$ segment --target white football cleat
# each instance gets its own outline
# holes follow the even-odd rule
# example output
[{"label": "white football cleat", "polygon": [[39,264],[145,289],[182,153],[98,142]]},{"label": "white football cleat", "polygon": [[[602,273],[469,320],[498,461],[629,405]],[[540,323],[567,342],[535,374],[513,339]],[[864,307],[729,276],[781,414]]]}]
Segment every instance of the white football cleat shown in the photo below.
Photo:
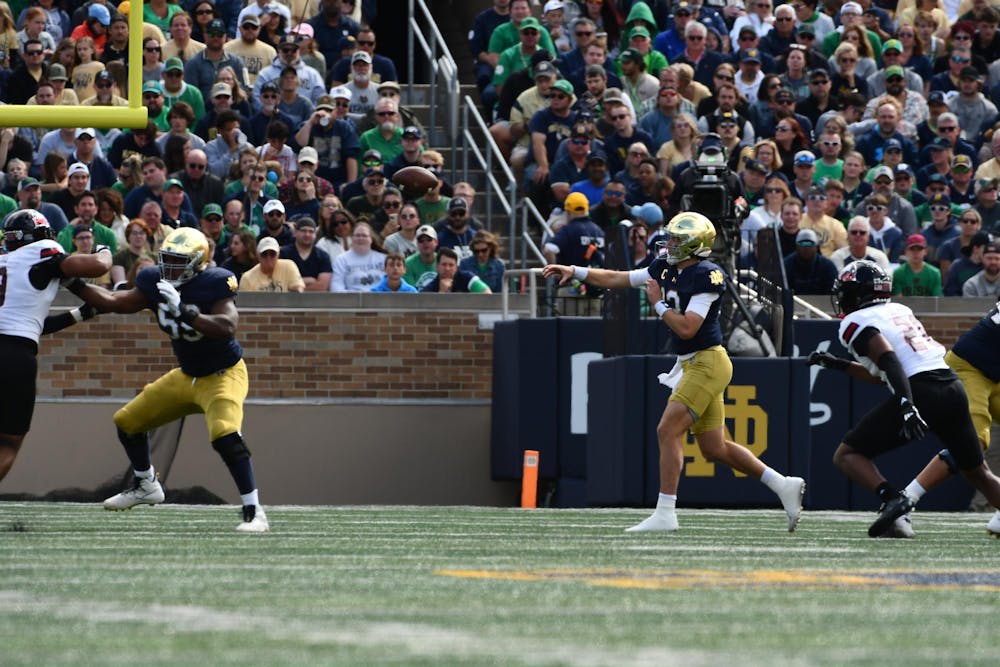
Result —
[{"label": "white football cleat", "polygon": [[660,531],[667,532],[679,530],[679,526],[675,512],[663,513],[655,512],[652,515],[636,525],[626,529],[625,532],[629,533],[636,532],[645,532]]},{"label": "white football cleat", "polygon": [[781,488],[776,492],[782,504],[788,518],[788,532],[794,532],[800,519],[802,511],[802,505],[806,484],[802,478],[796,477],[786,477],[782,484]]},{"label": "white football cleat", "polygon": [[240,532],[261,533],[269,531],[269,523],[262,507],[258,505],[246,505],[242,507],[243,522],[237,526],[236,530]]},{"label": "white football cleat", "polygon": [[1000,538],[1000,510],[998,510],[990,520],[987,525],[987,530],[990,535]]},{"label": "white football cleat", "polygon": [[128,510],[139,504],[155,505],[164,501],[165,496],[163,488],[157,479],[149,480],[138,477],[133,477],[133,487],[103,501],[104,509],[112,511]]}]

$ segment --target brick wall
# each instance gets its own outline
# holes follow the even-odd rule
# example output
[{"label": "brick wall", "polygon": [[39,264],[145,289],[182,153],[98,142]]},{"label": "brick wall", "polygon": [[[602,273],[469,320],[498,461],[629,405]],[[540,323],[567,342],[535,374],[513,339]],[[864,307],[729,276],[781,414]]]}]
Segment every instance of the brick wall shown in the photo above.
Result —
[{"label": "brick wall", "polygon": [[[244,348],[250,375],[250,397],[322,399],[334,398],[488,400],[491,394],[492,331],[480,329],[478,314],[465,312],[352,311],[316,310],[303,311],[257,310],[241,313],[239,338]],[[44,338],[40,347],[38,394],[51,397],[130,397],[145,384],[176,365],[166,337],[155,325],[149,312],[129,316],[106,315]]]}]

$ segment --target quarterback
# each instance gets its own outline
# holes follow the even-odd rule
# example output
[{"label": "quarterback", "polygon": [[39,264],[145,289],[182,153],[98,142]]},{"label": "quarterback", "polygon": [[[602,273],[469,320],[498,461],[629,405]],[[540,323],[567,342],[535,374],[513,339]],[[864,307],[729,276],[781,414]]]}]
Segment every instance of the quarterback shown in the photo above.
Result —
[{"label": "quarterback", "polygon": [[722,268],[707,260],[717,232],[706,216],[691,211],[677,215],[664,227],[655,258],[648,267],[629,271],[618,271],[551,264],[543,268],[543,275],[560,277],[562,285],[573,278],[601,288],[622,288],[646,286],[648,299],[673,336],[678,361],[666,380],[673,390],[658,424],[660,491],[656,508],[653,514],[626,532],[673,531],[679,528],[675,510],[680,476],[683,466],[683,440],[690,428],[702,453],[708,460],[719,462],[759,480],[778,495],[787,515],[789,533],[795,530],[801,514],[805,483],[801,478],[784,476],[764,464],[746,447],[725,438],[723,394],[732,376],[732,364],[722,344],[722,332],[718,317],[726,279]]},{"label": "quarterback", "polygon": [[270,527],[259,501],[251,458],[240,431],[243,418],[243,403],[248,391],[248,377],[242,349],[235,336],[239,316],[234,301],[237,290],[236,277],[226,269],[208,268],[209,246],[206,237],[200,231],[182,227],[169,233],[160,247],[158,266],[145,268],[137,274],[132,290],[113,292],[78,281],[68,288],[100,312],[131,313],[152,309],[160,329],[170,338],[179,366],[146,386],[139,395],[113,415],[119,438],[134,469],[133,487],[103,501],[106,510],[125,510],[140,504],[156,505],[164,500],[164,491],[152,468],[147,431],[189,414],[204,413],[212,445],[229,469],[241,496],[243,520],[236,529],[243,532],[266,532]]},{"label": "quarterback", "polygon": [[93,311],[76,308],[60,316],[46,317],[58,290],[60,280],[66,278],[98,277],[110,270],[112,260],[110,250],[103,246],[93,254],[68,256],[55,240],[55,236],[45,216],[32,209],[24,209],[7,215],[3,227],[3,244],[6,252],[0,255],[0,366],[3,370],[5,394],[0,404],[0,481],[9,473],[30,426],[35,404],[38,342],[41,335],[63,328],[66,324],[51,324],[64,318],[74,322],[93,316]]}]

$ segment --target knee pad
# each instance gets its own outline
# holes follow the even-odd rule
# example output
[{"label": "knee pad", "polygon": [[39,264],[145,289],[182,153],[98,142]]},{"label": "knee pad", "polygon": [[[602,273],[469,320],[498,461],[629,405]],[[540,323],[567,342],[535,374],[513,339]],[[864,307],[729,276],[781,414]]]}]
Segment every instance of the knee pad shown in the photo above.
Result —
[{"label": "knee pad", "polygon": [[959,473],[959,468],[955,459],[949,449],[942,449],[938,454],[939,458],[946,463],[949,473],[954,475]]},{"label": "knee pad", "polygon": [[233,465],[250,458],[250,453],[245,444],[241,436],[238,432],[234,432],[212,441],[212,446],[219,454],[227,466]]},{"label": "knee pad", "polygon": [[144,431],[133,435],[129,435],[118,426],[117,432],[120,443],[127,448],[129,447],[142,446],[147,444],[147,435]]}]

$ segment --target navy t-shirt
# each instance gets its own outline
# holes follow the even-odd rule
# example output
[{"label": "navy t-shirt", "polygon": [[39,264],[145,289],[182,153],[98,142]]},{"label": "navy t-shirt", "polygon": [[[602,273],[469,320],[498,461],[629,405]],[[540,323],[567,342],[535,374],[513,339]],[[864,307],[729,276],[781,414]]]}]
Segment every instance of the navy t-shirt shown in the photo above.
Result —
[{"label": "navy t-shirt", "polygon": [[649,275],[659,283],[664,296],[665,301],[677,303],[676,310],[683,314],[693,296],[703,293],[717,294],[719,297],[712,304],[699,330],[689,339],[682,339],[671,330],[677,354],[687,354],[722,344],[722,335],[719,314],[722,298],[725,291],[725,273],[719,266],[707,260],[701,261],[680,271],[675,267],[668,264],[664,258],[658,257],[648,268]]},{"label": "navy t-shirt", "polygon": [[321,273],[332,273],[332,263],[329,254],[324,250],[314,246],[309,256],[305,259],[302,258],[295,244],[292,244],[281,247],[279,251],[279,258],[291,260],[297,264],[301,277],[311,277],[316,278]]},{"label": "navy t-shirt", "polygon": [[[537,112],[533,115],[529,124],[529,134],[537,132],[546,135],[545,142],[546,151],[550,167],[554,164],[557,151],[561,142],[570,137],[573,123],[576,114],[572,112],[564,118],[555,115],[549,107]],[[533,151],[529,151],[528,156],[529,163],[534,162]]]}]

